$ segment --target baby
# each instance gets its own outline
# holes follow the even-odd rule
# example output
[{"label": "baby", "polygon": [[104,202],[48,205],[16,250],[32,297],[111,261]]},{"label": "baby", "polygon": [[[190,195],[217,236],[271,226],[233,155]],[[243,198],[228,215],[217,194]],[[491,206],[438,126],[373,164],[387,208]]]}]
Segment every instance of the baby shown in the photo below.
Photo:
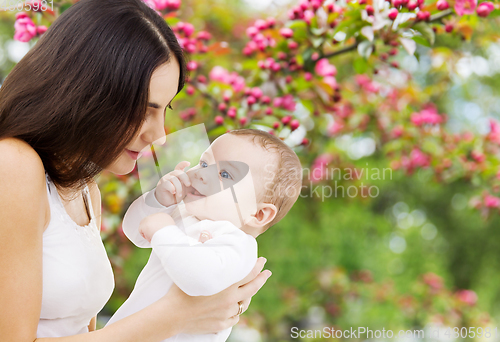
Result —
[{"label": "baby", "polygon": [[[162,177],[155,190],[149,191],[133,202],[125,214],[122,226],[125,234],[137,247],[153,247],[147,264],[141,272],[131,294],[109,321],[108,325],[145,308],[165,295],[173,283],[190,296],[208,296],[219,292],[244,278],[251,272],[257,260],[257,243],[255,238],[282,219],[294,204],[300,194],[302,172],[300,161],[294,152],[278,138],[266,132],[252,129],[242,129],[229,132],[217,138],[202,155],[198,165],[184,172],[190,162],[180,162],[173,171]],[[163,341],[227,341],[231,328],[214,334],[195,335],[179,334]]]}]

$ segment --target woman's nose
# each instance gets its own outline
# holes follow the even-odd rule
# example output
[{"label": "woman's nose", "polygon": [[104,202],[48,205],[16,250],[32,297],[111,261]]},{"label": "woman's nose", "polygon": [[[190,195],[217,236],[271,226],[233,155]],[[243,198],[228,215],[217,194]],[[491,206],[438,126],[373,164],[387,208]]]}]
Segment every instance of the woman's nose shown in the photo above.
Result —
[{"label": "woman's nose", "polygon": [[163,145],[165,142],[165,138],[166,138],[164,126],[164,120],[162,116],[161,119],[150,120],[145,122],[144,125],[146,125],[142,134],[142,139],[149,144]]}]

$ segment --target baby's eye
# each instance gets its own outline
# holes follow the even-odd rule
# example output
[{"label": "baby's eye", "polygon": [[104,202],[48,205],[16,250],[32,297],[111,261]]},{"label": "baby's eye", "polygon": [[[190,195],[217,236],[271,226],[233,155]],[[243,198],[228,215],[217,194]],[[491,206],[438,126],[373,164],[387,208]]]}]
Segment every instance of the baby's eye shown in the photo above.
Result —
[{"label": "baby's eye", "polygon": [[208,164],[206,162],[202,161],[200,161],[200,166],[204,168],[208,166]]},{"label": "baby's eye", "polygon": [[232,179],[231,175],[226,171],[221,171],[220,175],[221,175],[222,178],[231,179]]}]

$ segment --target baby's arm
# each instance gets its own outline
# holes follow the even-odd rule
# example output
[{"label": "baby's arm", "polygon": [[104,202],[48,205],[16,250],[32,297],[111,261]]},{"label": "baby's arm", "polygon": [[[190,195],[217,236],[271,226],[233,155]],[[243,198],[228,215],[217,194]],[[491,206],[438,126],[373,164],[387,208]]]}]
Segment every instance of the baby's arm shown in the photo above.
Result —
[{"label": "baby's arm", "polygon": [[247,276],[254,266],[257,260],[257,242],[252,236],[248,235],[227,221],[210,221],[204,220],[197,224],[217,225],[217,229],[230,229],[230,232],[216,236],[203,244],[188,236],[177,227],[172,225],[162,228],[154,234],[151,243],[153,250],[159,258],[166,272],[180,289],[187,294],[193,296],[208,296],[219,292]]},{"label": "baby's arm", "polygon": [[131,204],[124,216],[122,227],[124,233],[130,241],[132,241],[136,246],[144,248],[151,248],[151,244],[139,233],[139,225],[142,219],[150,215],[160,212],[170,214],[174,211],[177,205],[173,205],[169,207],[165,207],[159,203],[155,196],[155,188],[139,197]]}]

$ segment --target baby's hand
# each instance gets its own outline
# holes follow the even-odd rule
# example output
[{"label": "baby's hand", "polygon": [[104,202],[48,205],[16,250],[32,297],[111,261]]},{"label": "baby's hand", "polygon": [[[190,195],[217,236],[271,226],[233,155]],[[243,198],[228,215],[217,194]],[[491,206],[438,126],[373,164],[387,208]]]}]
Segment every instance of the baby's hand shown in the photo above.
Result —
[{"label": "baby's hand", "polygon": [[155,196],[159,203],[166,207],[176,204],[182,201],[186,195],[186,187],[192,186],[190,180],[187,174],[183,171],[185,167],[189,166],[191,164],[187,161],[181,161],[175,168],[175,170],[167,174],[161,178],[157,185],[155,192]]},{"label": "baby's hand", "polygon": [[175,221],[173,220],[171,216],[165,213],[156,213],[146,217],[142,219],[139,225],[139,231],[141,235],[150,243],[154,234],[159,230],[166,226],[171,225],[175,225]]},{"label": "baby's hand", "polygon": [[213,238],[210,232],[206,230],[202,230],[204,231],[201,231],[200,236],[198,241],[202,243],[203,243]]}]

